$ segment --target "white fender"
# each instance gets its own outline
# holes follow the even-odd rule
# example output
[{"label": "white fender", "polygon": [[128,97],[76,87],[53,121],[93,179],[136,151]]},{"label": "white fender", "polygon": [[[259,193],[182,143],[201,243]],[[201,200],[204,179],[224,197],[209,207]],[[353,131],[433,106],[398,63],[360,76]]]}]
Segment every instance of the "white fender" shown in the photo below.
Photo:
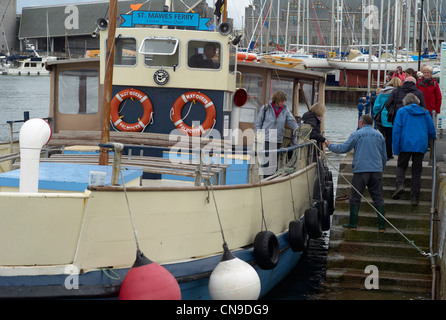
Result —
[{"label": "white fender", "polygon": [[37,193],[38,191],[39,160],[42,147],[49,142],[52,132],[50,125],[45,120],[38,118],[34,118],[25,122],[21,128],[19,137],[20,147],[20,157],[21,161],[20,172],[20,179],[19,192],[28,193]]},{"label": "white fender", "polygon": [[209,284],[209,291],[210,295],[213,300],[255,300],[259,298],[261,287],[260,279],[254,268],[249,264],[234,256],[225,247],[225,253],[222,260],[213,271],[210,277]]}]

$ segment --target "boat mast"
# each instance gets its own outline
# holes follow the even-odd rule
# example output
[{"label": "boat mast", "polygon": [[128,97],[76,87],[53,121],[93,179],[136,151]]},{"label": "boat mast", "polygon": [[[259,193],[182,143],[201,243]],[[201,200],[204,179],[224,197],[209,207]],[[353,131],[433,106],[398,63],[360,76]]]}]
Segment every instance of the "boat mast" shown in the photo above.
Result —
[{"label": "boat mast", "polygon": [[423,24],[424,4],[424,0],[421,0],[421,4],[420,23],[420,32],[419,37],[418,56],[418,70],[420,70],[421,60],[422,50],[423,32]]},{"label": "boat mast", "polygon": [[[374,11],[372,11],[372,9],[370,9],[369,15],[370,14],[368,18],[369,23],[367,27],[368,27],[368,44],[369,48],[368,61],[368,87],[367,92],[370,98],[371,98],[371,80],[372,82],[371,75],[371,69],[372,49],[372,31],[373,27]],[[369,0],[369,8],[370,8],[372,8],[374,4],[373,0]]]},{"label": "boat mast", "polygon": [[223,14],[222,21],[223,22],[227,22],[227,0],[224,0]]},{"label": "boat mast", "polygon": [[[103,144],[109,143],[110,131],[110,113],[112,94],[113,73],[115,49],[115,33],[117,17],[117,0],[110,0],[109,9],[109,22],[107,47],[105,59],[105,71],[104,84],[103,107],[102,117],[101,136],[100,142]],[[99,161],[99,165],[108,165],[109,157],[108,149],[104,148],[100,148]]]}]

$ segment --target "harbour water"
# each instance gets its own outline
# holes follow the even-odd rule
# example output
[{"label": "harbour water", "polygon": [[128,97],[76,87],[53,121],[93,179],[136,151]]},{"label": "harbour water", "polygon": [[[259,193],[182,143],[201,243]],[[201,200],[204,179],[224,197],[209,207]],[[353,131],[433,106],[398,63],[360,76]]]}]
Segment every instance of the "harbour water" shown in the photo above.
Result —
[{"label": "harbour water", "polygon": [[[50,84],[50,76],[31,77],[27,76],[0,76],[0,111],[2,115],[0,118],[0,142],[9,141],[9,126],[6,121],[19,120],[23,119],[24,111],[30,111],[30,118],[39,117],[44,118],[48,117],[49,96]],[[15,132],[14,137],[18,139],[18,132],[20,125],[14,127]]]},{"label": "harbour water", "polygon": [[[0,76],[0,110],[2,114],[0,122],[0,142],[5,142],[9,140],[9,126],[6,121],[23,119],[24,111],[29,111],[31,117],[48,117],[50,77],[46,76],[34,77]],[[319,299],[318,291],[324,281],[325,273],[325,261],[328,249],[329,233],[325,232],[320,239],[311,240],[307,251],[293,272],[284,279],[280,285],[267,295],[264,299],[309,300]],[[326,104],[325,136],[334,143],[344,142],[352,132],[356,130],[358,117],[357,103],[347,104]],[[328,152],[327,157],[329,167],[333,174],[334,186],[337,182],[339,164],[344,155],[340,154],[335,154]],[[306,111],[306,106],[300,105],[300,116]],[[15,131],[14,138],[18,138],[19,125],[14,127]]]}]

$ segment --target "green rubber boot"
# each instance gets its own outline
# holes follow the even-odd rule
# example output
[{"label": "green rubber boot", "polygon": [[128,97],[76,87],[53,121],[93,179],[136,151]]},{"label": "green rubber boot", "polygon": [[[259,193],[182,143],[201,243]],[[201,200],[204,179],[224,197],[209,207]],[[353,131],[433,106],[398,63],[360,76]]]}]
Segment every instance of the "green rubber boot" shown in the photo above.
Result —
[{"label": "green rubber boot", "polygon": [[354,231],[357,227],[357,222],[360,205],[350,205],[350,220],[348,224],[343,224],[343,227],[349,229],[354,229]]},{"label": "green rubber boot", "polygon": [[386,223],[384,218],[382,217],[385,216],[385,207],[383,206],[378,206],[376,208],[380,214],[376,214],[378,215],[378,226],[379,232],[384,232],[386,229]]}]

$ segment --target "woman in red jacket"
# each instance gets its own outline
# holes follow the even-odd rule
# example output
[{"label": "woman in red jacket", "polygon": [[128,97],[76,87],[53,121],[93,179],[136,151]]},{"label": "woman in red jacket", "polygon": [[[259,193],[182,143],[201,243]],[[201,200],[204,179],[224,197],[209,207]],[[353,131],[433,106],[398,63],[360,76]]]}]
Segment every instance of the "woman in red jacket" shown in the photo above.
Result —
[{"label": "woman in red jacket", "polygon": [[425,100],[426,106],[431,115],[434,110],[438,115],[440,112],[442,98],[440,90],[439,85],[436,80],[432,78],[433,68],[428,66],[426,66],[422,69],[423,77],[417,81],[417,88],[422,91]]}]

